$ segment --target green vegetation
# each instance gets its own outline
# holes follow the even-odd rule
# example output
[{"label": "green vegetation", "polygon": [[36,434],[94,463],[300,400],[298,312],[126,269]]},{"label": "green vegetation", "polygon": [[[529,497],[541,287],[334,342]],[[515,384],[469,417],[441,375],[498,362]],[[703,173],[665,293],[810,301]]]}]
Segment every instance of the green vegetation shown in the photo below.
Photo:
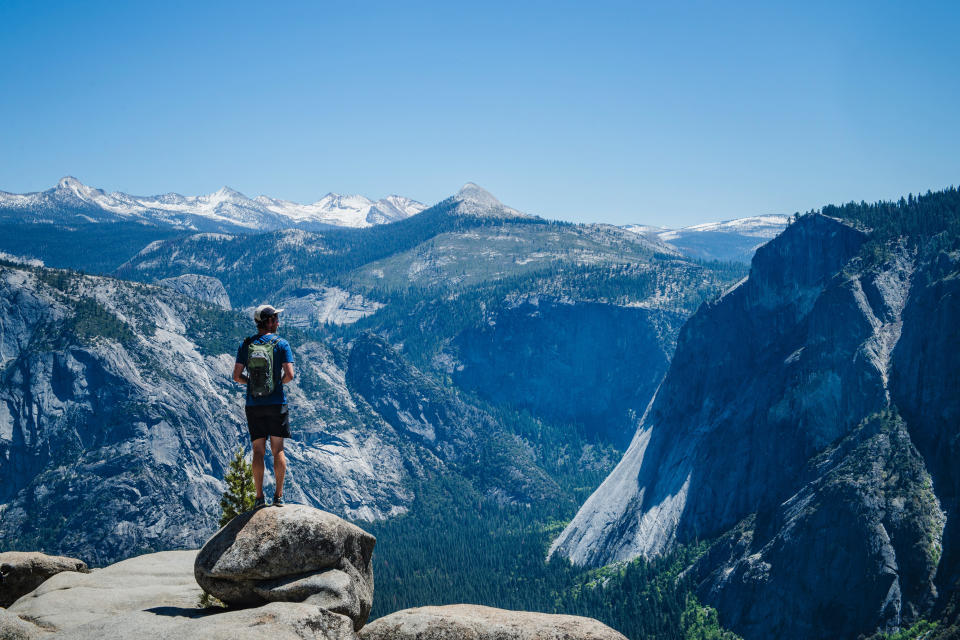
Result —
[{"label": "green vegetation", "polygon": [[869,636],[869,640],[945,640],[949,637],[957,637],[943,635],[944,629],[936,622],[932,622],[925,620],[920,620],[911,626],[891,634],[883,633],[879,633]]},{"label": "green vegetation", "polygon": [[[198,302],[183,319],[186,326],[186,334],[197,346],[199,351],[204,355],[234,354],[244,338],[257,332],[251,319],[233,311],[227,311],[213,305]],[[284,327],[284,335],[288,333]]]},{"label": "green vegetation", "polygon": [[820,210],[822,214],[853,222],[870,230],[871,235],[860,253],[868,264],[880,264],[892,258],[892,244],[902,242],[913,248],[922,247],[936,251],[954,251],[960,248],[960,189],[951,188],[916,196],[912,194],[895,202],[880,201],[872,204],[852,202],[841,206],[827,205]]},{"label": "green vegetation", "polygon": [[884,242],[894,238],[906,238],[910,243],[945,232],[954,237],[960,236],[960,190],[951,187],[941,191],[915,196],[911,194],[894,202],[880,201],[872,204],[851,202],[842,206],[826,205],[821,210],[821,214],[859,223],[871,230],[874,239]]},{"label": "green vegetation", "polygon": [[[480,494],[469,480],[450,475],[419,483],[413,490],[417,498],[408,514],[387,521],[359,523],[378,538],[373,565],[378,584],[372,618],[381,617],[402,608],[467,602],[508,609],[591,616],[618,630],[631,639],[652,638],[667,640],[707,639],[732,640],[737,637],[719,627],[715,611],[697,604],[690,581],[679,577],[682,571],[706,551],[708,544],[700,543],[682,547],[663,557],[648,562],[640,559],[624,564],[595,569],[577,568],[561,557],[545,562],[549,543],[575,511],[578,500],[560,500],[553,504],[509,505]],[[564,482],[568,487],[588,479],[571,476]]]},{"label": "green vegetation", "polygon": [[[222,513],[219,523],[220,528],[224,526],[238,515],[254,508],[255,490],[251,464],[245,460],[242,450],[238,450],[231,461],[229,470],[224,477],[224,481],[227,485],[220,502]],[[198,608],[220,608],[227,607],[224,603],[204,590],[199,597],[197,604]]]},{"label": "green vegetation", "polygon": [[82,297],[73,302],[74,317],[66,324],[66,331],[75,336],[81,343],[88,343],[97,338],[104,338],[117,341],[121,343],[131,343],[135,337],[133,332],[128,325],[107,309],[95,299],[90,297]]},{"label": "green vegetation", "polygon": [[696,598],[691,595],[687,601],[687,605],[681,616],[681,624],[685,633],[684,640],[741,640],[739,636],[722,628],[719,624],[718,613],[714,608],[702,605],[697,602]]},{"label": "green vegetation", "polygon": [[229,470],[224,478],[226,488],[220,502],[222,513],[219,523],[220,528],[224,526],[236,516],[253,509],[255,500],[255,489],[251,464],[245,460],[242,451],[238,450],[231,461]]},{"label": "green vegetation", "polygon": [[42,258],[45,264],[51,267],[67,268],[102,274],[110,274],[152,241],[184,237],[187,232],[143,224],[118,222],[114,223],[86,223],[68,226],[40,223],[0,223],[0,250],[17,256],[31,256]]}]

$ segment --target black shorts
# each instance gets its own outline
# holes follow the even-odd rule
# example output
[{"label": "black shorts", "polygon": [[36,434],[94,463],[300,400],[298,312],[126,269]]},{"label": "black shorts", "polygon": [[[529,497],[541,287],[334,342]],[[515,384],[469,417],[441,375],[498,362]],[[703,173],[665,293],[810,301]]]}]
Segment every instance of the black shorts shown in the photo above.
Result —
[{"label": "black shorts", "polygon": [[246,406],[245,411],[248,423],[248,429],[252,441],[270,436],[290,438],[288,406],[277,404],[274,405]]}]

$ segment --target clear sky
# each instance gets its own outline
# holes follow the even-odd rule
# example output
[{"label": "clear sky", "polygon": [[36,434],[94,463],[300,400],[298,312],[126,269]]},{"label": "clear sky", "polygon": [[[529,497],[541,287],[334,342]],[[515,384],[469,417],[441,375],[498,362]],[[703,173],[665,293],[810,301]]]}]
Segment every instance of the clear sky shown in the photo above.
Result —
[{"label": "clear sky", "polygon": [[785,213],[853,200],[877,200],[960,184],[960,2],[537,2],[71,2],[0,0],[0,189],[19,193],[47,189],[69,174],[92,186],[142,195],[173,191],[192,196],[228,185],[244,193],[312,203],[329,191],[380,197],[396,192],[432,205],[472,180],[517,209],[556,219],[677,226],[768,213]]}]

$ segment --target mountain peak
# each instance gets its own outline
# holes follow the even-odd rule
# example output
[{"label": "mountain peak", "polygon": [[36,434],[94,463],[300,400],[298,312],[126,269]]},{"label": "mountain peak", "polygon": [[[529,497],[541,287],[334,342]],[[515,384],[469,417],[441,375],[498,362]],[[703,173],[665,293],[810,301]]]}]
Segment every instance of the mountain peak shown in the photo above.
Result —
[{"label": "mountain peak", "polygon": [[499,218],[528,217],[534,217],[504,205],[499,200],[486,190],[472,182],[467,182],[451,199],[457,203],[457,211],[461,214],[475,216]]},{"label": "mountain peak", "polygon": [[211,195],[224,199],[248,199],[245,195],[227,186],[223,186],[216,192]]},{"label": "mountain peak", "polygon": [[455,197],[460,200],[470,202],[480,205],[493,207],[498,206],[503,206],[501,202],[490,193],[476,184],[468,181],[458,192]]},{"label": "mountain peak", "polygon": [[64,176],[57,182],[57,188],[63,190],[69,190],[73,191],[86,186],[73,176]]}]

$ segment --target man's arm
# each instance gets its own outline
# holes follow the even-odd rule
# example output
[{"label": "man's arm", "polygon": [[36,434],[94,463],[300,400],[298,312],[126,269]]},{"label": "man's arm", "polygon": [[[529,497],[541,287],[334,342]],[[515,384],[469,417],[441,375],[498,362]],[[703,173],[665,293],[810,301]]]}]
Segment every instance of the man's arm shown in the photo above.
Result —
[{"label": "man's arm", "polygon": [[288,383],[294,379],[294,366],[292,362],[284,362],[282,365],[283,370],[283,374],[280,382],[284,384]]},{"label": "man's arm", "polygon": [[238,383],[246,385],[249,381],[247,376],[242,373],[245,367],[244,363],[236,362],[233,373],[233,380]]}]

